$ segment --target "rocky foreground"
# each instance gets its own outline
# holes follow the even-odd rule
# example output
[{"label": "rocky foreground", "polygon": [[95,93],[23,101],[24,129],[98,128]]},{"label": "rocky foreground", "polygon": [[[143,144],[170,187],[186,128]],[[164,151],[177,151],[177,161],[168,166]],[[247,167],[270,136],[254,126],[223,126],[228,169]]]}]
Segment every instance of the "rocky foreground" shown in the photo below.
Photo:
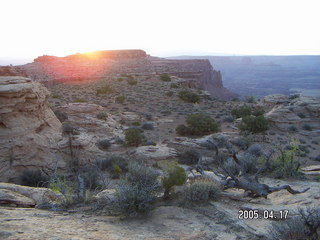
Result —
[{"label": "rocky foreground", "polygon": [[[300,190],[306,187],[312,188],[304,194],[293,195],[284,190],[269,195],[267,199],[253,199],[244,196],[242,191],[233,189],[227,190],[220,200],[203,205],[189,205],[181,207],[175,204],[169,206],[160,204],[147,218],[125,219],[113,216],[108,216],[108,210],[96,210],[97,202],[65,211],[51,211],[32,208],[23,208],[10,207],[10,204],[5,207],[0,207],[0,238],[9,240],[18,239],[90,239],[131,240],[148,239],[169,240],[215,239],[219,240],[254,239],[267,239],[271,224],[277,222],[273,220],[242,220],[238,218],[240,209],[274,210],[272,211],[289,210],[288,217],[296,216],[298,208],[318,207],[320,199],[320,182],[309,182],[291,181],[290,185]],[[28,193],[24,193],[25,201],[32,201],[40,203],[43,199],[39,199],[39,190],[35,188],[29,188]],[[0,203],[4,195],[4,190],[10,188],[13,194],[23,193],[20,187],[8,184],[0,184]],[[262,179],[266,184],[283,185],[284,181],[269,179]],[[52,194],[51,199],[57,202],[58,198]],[[18,205],[11,202],[11,206]]]}]

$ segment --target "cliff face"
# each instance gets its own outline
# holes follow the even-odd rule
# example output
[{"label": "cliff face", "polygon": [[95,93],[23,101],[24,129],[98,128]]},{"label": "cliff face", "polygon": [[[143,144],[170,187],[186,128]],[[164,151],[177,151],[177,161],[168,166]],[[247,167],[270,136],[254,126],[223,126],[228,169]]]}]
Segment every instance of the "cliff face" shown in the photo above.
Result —
[{"label": "cliff face", "polygon": [[61,136],[61,124],[52,111],[48,106],[48,101],[49,91],[39,83],[33,82],[29,79],[21,77],[0,77],[0,173],[0,181],[16,181],[23,170],[35,167],[45,170],[54,170],[55,167],[61,167],[65,164],[59,159],[55,153],[55,143]]},{"label": "cliff face", "polygon": [[18,67],[21,75],[28,77],[36,81],[56,82],[85,81],[90,81],[105,77],[111,74],[131,74],[140,75],[166,73],[186,79],[188,87],[196,87],[208,91],[213,97],[222,98],[231,98],[236,96],[223,87],[221,75],[219,71],[215,71],[208,60],[199,59],[185,60],[172,60],[148,56],[143,50],[115,50],[113,51],[99,51],[81,54],[77,54],[64,57],[46,56],[42,56],[35,59],[33,63],[26,64]]}]

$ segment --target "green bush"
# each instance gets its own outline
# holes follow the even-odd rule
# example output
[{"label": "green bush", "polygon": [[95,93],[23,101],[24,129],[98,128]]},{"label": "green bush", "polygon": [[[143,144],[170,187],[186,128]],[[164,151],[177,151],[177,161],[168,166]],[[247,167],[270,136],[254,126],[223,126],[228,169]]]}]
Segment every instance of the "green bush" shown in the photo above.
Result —
[{"label": "green bush", "polygon": [[181,167],[175,162],[169,162],[167,161],[162,163],[162,168],[165,172],[165,174],[162,178],[162,187],[163,185],[165,191],[164,194],[164,198],[168,198],[170,193],[172,190],[174,186],[178,186],[182,185],[186,182],[187,176],[185,170]]},{"label": "green bush", "polygon": [[127,146],[139,146],[143,141],[143,136],[140,130],[135,128],[130,128],[125,131],[125,142]]},{"label": "green bush", "polygon": [[63,122],[62,125],[62,129],[63,133],[75,135],[79,134],[79,133],[76,128],[72,123],[68,122]]},{"label": "green bush", "polygon": [[166,96],[171,97],[173,96],[174,92],[170,91],[168,91],[167,93],[166,91]]},{"label": "green bush", "polygon": [[49,178],[43,175],[42,174],[40,170],[25,170],[20,177],[21,182],[21,186],[22,185],[34,187],[43,187],[47,186],[49,179]]},{"label": "green bush", "polygon": [[99,113],[95,116],[99,119],[103,120],[107,120],[108,114],[105,112],[101,112]]},{"label": "green bush", "polygon": [[256,133],[263,133],[269,129],[267,120],[265,118],[263,115],[261,115],[256,117],[254,116],[247,116],[242,118],[242,121],[239,127],[242,132],[247,132],[255,134]]},{"label": "green bush", "polygon": [[199,159],[200,155],[196,150],[190,149],[183,152],[184,153],[179,154],[179,163],[181,164],[192,165],[197,164]]},{"label": "green bush", "polygon": [[312,126],[306,123],[304,124],[303,124],[302,128],[303,130],[312,131]]},{"label": "green bush", "polygon": [[140,126],[141,124],[141,122],[139,121],[134,121],[133,123],[132,121],[132,126]]},{"label": "green bush", "polygon": [[214,133],[219,131],[219,124],[214,121],[210,116],[205,113],[198,113],[188,116],[188,117],[186,121],[187,125],[188,126],[180,125],[176,128],[176,132],[181,135],[204,135]]},{"label": "green bush", "polygon": [[252,110],[252,115],[257,116],[263,115],[265,112],[262,107],[257,107]]},{"label": "green bush", "polygon": [[179,96],[183,101],[191,103],[196,103],[200,102],[200,96],[190,91],[186,90],[183,90],[179,92]]},{"label": "green bush", "polygon": [[96,167],[102,171],[104,171],[106,170],[110,172],[112,178],[119,178],[121,175],[122,174],[128,171],[128,162],[125,158],[118,156],[112,156],[105,159],[97,161],[96,163]]},{"label": "green bush", "polygon": [[175,83],[171,83],[170,86],[170,88],[179,88],[179,85]]},{"label": "green bush", "polygon": [[295,141],[291,140],[289,147],[286,148],[286,150],[279,149],[279,151],[277,155],[276,155],[268,161],[266,159],[262,158],[259,159],[260,163],[262,167],[266,167],[268,173],[272,173],[270,174],[275,178],[296,178],[301,176],[301,173],[299,172],[300,164],[298,160],[296,158],[301,152],[298,145]]},{"label": "green bush", "polygon": [[200,180],[196,180],[186,187],[185,194],[185,199],[186,201],[197,202],[206,202],[210,200],[216,199],[219,195],[220,190],[218,186],[216,184],[209,180],[205,179],[198,179]]},{"label": "green bush", "polygon": [[117,96],[115,100],[117,102],[115,103],[124,104],[126,97],[124,96]]},{"label": "green bush", "polygon": [[99,148],[103,150],[107,150],[111,145],[110,141],[107,139],[101,139],[103,140],[99,140],[97,144]]},{"label": "green bush", "polygon": [[176,129],[176,133],[183,136],[186,135],[190,134],[189,133],[189,128],[187,127],[183,124],[179,125],[178,125]]},{"label": "green bush", "polygon": [[171,82],[171,78],[169,74],[165,73],[164,73],[160,75],[160,79],[163,81],[169,82],[170,80]]},{"label": "green bush", "polygon": [[256,99],[255,96],[246,96],[245,98],[248,103],[256,103]]},{"label": "green bush", "polygon": [[131,163],[128,168],[128,173],[121,180],[116,189],[115,199],[116,205],[121,214],[127,216],[131,216],[144,215],[150,212],[153,208],[154,204],[156,201],[156,194],[159,188],[159,184],[158,179],[159,173],[155,170],[149,167],[144,166],[136,163]]},{"label": "green bush", "polygon": [[137,80],[133,79],[135,78],[129,78],[131,79],[127,79],[127,83],[130,85],[136,85],[137,84]]},{"label": "green bush", "polygon": [[109,85],[105,85],[105,86],[98,88],[96,91],[97,94],[107,94],[112,92],[113,90]]},{"label": "green bush", "polygon": [[233,109],[231,112],[232,115],[237,118],[242,118],[246,116],[250,116],[252,114],[252,110],[251,107],[245,105],[243,106],[239,107],[241,108]]}]

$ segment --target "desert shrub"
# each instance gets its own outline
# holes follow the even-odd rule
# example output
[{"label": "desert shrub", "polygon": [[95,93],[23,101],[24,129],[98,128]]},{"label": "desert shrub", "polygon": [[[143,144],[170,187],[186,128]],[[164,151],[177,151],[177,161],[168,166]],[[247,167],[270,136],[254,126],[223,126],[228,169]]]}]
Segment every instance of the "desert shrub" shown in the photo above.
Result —
[{"label": "desert shrub", "polygon": [[246,101],[249,103],[256,103],[256,99],[255,96],[245,96]]},{"label": "desert shrub", "polygon": [[293,94],[289,96],[289,99],[292,100],[297,98],[301,95],[299,94]]},{"label": "desert shrub", "polygon": [[54,112],[54,113],[61,123],[62,122],[63,122],[67,120],[68,118],[68,117],[67,113],[59,110],[55,111]]},{"label": "desert shrub", "polygon": [[230,123],[234,122],[234,117],[232,116],[227,116],[222,120],[225,122],[229,122]]},{"label": "desert shrub", "polygon": [[107,120],[108,114],[105,112],[99,112],[96,116],[97,118],[103,120]]},{"label": "desert shrub", "polygon": [[135,163],[131,163],[128,168],[128,173],[122,178],[120,182],[116,188],[115,199],[116,205],[121,214],[127,216],[131,216],[144,215],[150,212],[153,208],[154,204],[156,200],[156,193],[159,188],[158,176],[159,176],[158,172],[151,168]]},{"label": "desert shrub", "polygon": [[291,132],[296,132],[297,131],[297,127],[293,125],[292,124],[289,128],[288,126],[288,130]]},{"label": "desert shrub", "polygon": [[240,163],[241,171],[244,173],[256,173],[257,171],[257,161],[258,157],[249,153],[246,153],[238,157]]},{"label": "desert shrub", "polygon": [[164,192],[164,198],[168,198],[170,193],[172,190],[174,186],[178,186],[182,185],[186,182],[187,178],[186,171],[175,162],[163,161],[162,165],[162,169],[165,171],[165,175],[162,178],[162,185],[165,191]]},{"label": "desert shrub", "polygon": [[128,161],[124,158],[120,156],[114,155],[116,156],[111,156],[102,160],[98,160],[96,163],[96,165],[99,169],[103,171],[107,170],[111,170],[114,165],[118,165],[122,170],[123,172],[127,172],[128,165]]},{"label": "desert shrub", "polygon": [[303,113],[301,112],[296,114],[301,118],[306,118],[306,115]]},{"label": "desert shrub", "polygon": [[62,131],[67,134],[71,134],[76,135],[78,134],[78,132],[76,128],[72,123],[68,122],[63,122],[62,125]]},{"label": "desert shrub", "polygon": [[239,102],[241,100],[238,98],[232,98],[231,101],[235,102]]},{"label": "desert shrub", "polygon": [[192,165],[197,164],[199,159],[200,155],[196,150],[190,149],[185,151],[180,154],[179,155],[179,160],[178,160],[180,164]]},{"label": "desert shrub", "polygon": [[237,146],[241,149],[244,150],[248,149],[248,148],[250,145],[251,144],[251,140],[250,136],[245,136],[243,137],[235,138],[230,140],[231,143]]},{"label": "desert shrub", "polygon": [[43,175],[42,174],[40,170],[26,170],[24,171],[23,171],[20,177],[21,185],[29,186],[34,187],[43,187],[47,186],[49,179],[49,178]]},{"label": "desert shrub", "polygon": [[320,163],[320,155],[317,155],[314,159],[315,161],[319,161]]},{"label": "desert shrub", "polygon": [[136,81],[133,77],[128,79],[127,78],[127,83],[130,85],[136,85],[138,83],[137,80]]},{"label": "desert shrub", "polygon": [[263,155],[263,151],[261,145],[259,144],[254,144],[250,146],[247,150],[247,152],[248,152],[252,155],[257,156],[255,157],[259,157]]},{"label": "desert shrub", "polygon": [[279,149],[279,154],[278,154],[274,157],[266,164],[265,159],[261,158],[260,161],[262,161],[264,165],[268,167],[269,171],[272,175],[273,177],[278,178],[295,178],[301,176],[300,172],[298,171],[300,167],[300,163],[299,162],[296,158],[297,155],[301,152],[298,145],[297,144],[294,140],[291,140],[290,144],[290,148],[289,148],[285,150]]},{"label": "desert shrub", "polygon": [[75,99],[74,102],[77,103],[84,103],[89,102],[85,99],[84,99],[78,98],[80,99]]},{"label": "desert shrub", "polygon": [[187,90],[184,90],[179,92],[179,96],[183,101],[191,103],[196,103],[200,102],[200,96],[192,92]]},{"label": "desert shrub", "polygon": [[130,128],[125,131],[125,142],[127,146],[139,146],[143,141],[143,136],[140,130],[135,128]]},{"label": "desert shrub", "polygon": [[252,110],[252,115],[257,116],[263,115],[265,112],[262,107],[257,107]]},{"label": "desert shrub", "polygon": [[109,85],[105,85],[105,86],[98,88],[96,91],[97,94],[107,94],[112,92],[113,90]]},{"label": "desert shrub", "polygon": [[278,239],[285,240],[316,240],[320,237],[319,233],[320,223],[320,207],[316,208],[308,208],[304,210],[299,208],[298,212],[298,216],[293,217],[289,219],[272,224],[269,230],[269,235],[271,240],[280,240]]},{"label": "desert shrub", "polygon": [[176,132],[177,134],[182,136],[190,134],[189,133],[189,128],[187,127],[183,124],[179,125],[178,125],[175,130],[176,130]]},{"label": "desert shrub", "polygon": [[170,86],[170,88],[179,88],[179,85],[175,83],[171,83]]},{"label": "desert shrub", "polygon": [[117,96],[115,100],[117,102],[115,103],[124,104],[126,97],[124,96]]},{"label": "desert shrub", "polygon": [[217,132],[219,131],[219,124],[214,121],[210,116],[204,113],[197,113],[189,116],[188,117],[186,121],[187,125],[187,126],[183,125],[179,125],[176,129],[177,134],[182,135],[204,135]]},{"label": "desert shrub", "polygon": [[140,126],[141,124],[141,122],[139,121],[134,121],[133,123],[132,121],[132,126]]},{"label": "desert shrub", "polygon": [[173,96],[174,92],[170,91],[168,91],[167,93],[166,91],[166,96],[171,97]]},{"label": "desert shrub", "polygon": [[104,150],[108,149],[111,145],[110,141],[107,139],[101,139],[103,140],[99,140],[97,145],[98,145],[99,148],[103,150]]},{"label": "desert shrub", "polygon": [[167,82],[171,81],[171,78],[169,74],[165,73],[164,73],[160,75],[160,79],[163,81]]},{"label": "desert shrub", "polygon": [[239,127],[242,132],[257,133],[263,133],[268,130],[268,123],[264,116],[263,115],[255,117],[256,116],[247,116],[242,118],[242,121]]},{"label": "desert shrub", "polygon": [[208,115],[204,113],[198,113],[188,116],[186,122],[188,125],[189,130],[190,134],[195,135],[203,135],[218,132],[219,128],[219,125]]},{"label": "desert shrub", "polygon": [[50,96],[53,98],[57,98],[58,100],[61,96],[59,94],[55,93]]},{"label": "desert shrub", "polygon": [[304,124],[303,124],[302,128],[303,130],[312,131],[312,129],[311,125],[310,125],[306,123]]},{"label": "desert shrub", "polygon": [[185,198],[187,201],[196,202],[206,202],[210,200],[216,199],[219,195],[220,190],[218,186],[216,184],[209,180],[205,179],[194,180],[189,186],[186,187],[185,192]]},{"label": "desert shrub", "polygon": [[81,177],[84,179],[85,188],[88,189],[97,189],[99,185],[99,169],[95,167],[89,167],[91,168],[87,168],[81,173]]},{"label": "desert shrub", "polygon": [[233,109],[231,112],[232,115],[237,118],[242,118],[246,116],[250,116],[252,114],[252,110],[251,107],[245,105],[243,106],[239,107],[241,108]]},{"label": "desert shrub", "polygon": [[118,77],[117,80],[118,82],[122,82],[124,79],[122,77]]},{"label": "desert shrub", "polygon": [[144,123],[143,123],[141,127],[143,128],[141,129],[148,130],[154,130],[154,124],[151,122],[146,122]]}]

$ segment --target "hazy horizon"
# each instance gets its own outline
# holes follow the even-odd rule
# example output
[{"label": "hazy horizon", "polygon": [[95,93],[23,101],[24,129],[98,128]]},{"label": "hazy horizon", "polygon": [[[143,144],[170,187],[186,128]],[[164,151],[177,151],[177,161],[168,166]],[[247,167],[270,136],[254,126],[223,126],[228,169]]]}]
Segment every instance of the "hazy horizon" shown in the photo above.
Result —
[{"label": "hazy horizon", "polygon": [[318,12],[318,2],[314,0],[299,1],[275,0],[262,1],[248,0],[239,1],[235,0],[218,1],[214,0],[185,1],[179,0],[171,1],[167,0],[159,1],[136,0],[138,1],[118,0],[103,1],[95,0],[86,1],[76,0],[63,1],[59,0],[54,1],[32,0],[27,1],[19,0],[12,0],[2,2],[2,9],[6,9],[0,16],[2,24],[2,32],[7,34],[1,39],[0,50],[0,59],[32,59],[41,55],[50,55],[61,56],[98,50],[125,49],[144,49],[149,55],[164,57],[182,55],[211,55],[215,54],[238,55],[320,55],[320,34],[317,30],[320,19]]}]

